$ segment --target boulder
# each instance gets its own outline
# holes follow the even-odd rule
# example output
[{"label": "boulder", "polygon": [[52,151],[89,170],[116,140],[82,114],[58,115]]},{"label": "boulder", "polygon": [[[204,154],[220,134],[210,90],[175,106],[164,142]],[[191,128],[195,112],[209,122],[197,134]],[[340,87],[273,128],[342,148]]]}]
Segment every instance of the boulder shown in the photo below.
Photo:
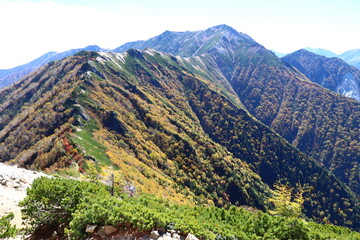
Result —
[{"label": "boulder", "polygon": [[186,240],[200,240],[197,238],[193,235],[189,233],[185,239]]},{"label": "boulder", "polygon": [[95,229],[96,229],[97,225],[87,225],[86,228],[85,232],[86,231],[88,233],[94,233]]},{"label": "boulder", "polygon": [[157,231],[152,231],[150,234],[150,239],[155,240],[157,240],[160,236],[159,232]]},{"label": "boulder", "polygon": [[164,235],[160,237],[156,240],[172,240],[174,239],[170,236]]},{"label": "boulder", "polygon": [[103,226],[99,229],[98,234],[103,238],[107,237],[106,236],[111,234],[117,231],[117,228],[114,227],[109,225],[105,225],[107,226]]},{"label": "boulder", "polygon": [[171,237],[174,239],[180,240],[181,238],[181,236],[175,232],[176,233],[173,233]]}]

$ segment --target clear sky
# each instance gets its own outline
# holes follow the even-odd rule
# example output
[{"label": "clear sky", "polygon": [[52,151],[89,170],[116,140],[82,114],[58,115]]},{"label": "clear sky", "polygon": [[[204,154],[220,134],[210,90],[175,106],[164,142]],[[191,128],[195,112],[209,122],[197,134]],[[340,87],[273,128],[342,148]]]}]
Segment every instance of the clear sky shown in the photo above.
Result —
[{"label": "clear sky", "polygon": [[14,67],[28,62],[50,51],[63,51],[74,48],[79,48],[95,44],[105,48],[114,48],[130,41],[143,40],[161,34],[164,30],[179,31],[187,31],[200,30],[221,24],[226,24],[241,32],[248,34],[258,42],[269,49],[285,53],[294,51],[304,47],[323,48],[339,53],[352,49],[360,48],[360,0],[208,0],[70,0],[0,0],[0,69]]}]

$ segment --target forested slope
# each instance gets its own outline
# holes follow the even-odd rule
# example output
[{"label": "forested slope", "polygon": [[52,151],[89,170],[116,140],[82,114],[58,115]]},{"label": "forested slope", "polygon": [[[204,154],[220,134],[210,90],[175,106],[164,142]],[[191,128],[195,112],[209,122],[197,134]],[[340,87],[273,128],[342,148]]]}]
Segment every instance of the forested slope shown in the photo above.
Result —
[{"label": "forested slope", "polygon": [[236,99],[255,117],[281,135],[292,144],[306,154],[312,157],[320,164],[332,172],[355,192],[360,195],[360,103],[356,101],[338,95],[313,83],[294,67],[289,64],[283,62],[272,53],[245,34],[238,32],[225,24],[201,31],[193,32],[167,32],[146,41],[140,41],[123,45],[115,50],[123,51],[129,48],[143,49],[149,47],[185,57],[195,56],[212,69],[218,69],[222,76],[218,82],[236,94]]},{"label": "forested slope", "polygon": [[1,161],[10,161],[25,167],[38,168],[50,171],[65,171],[70,168],[88,174],[104,174],[112,172],[118,175],[122,183],[134,186],[141,192],[154,193],[178,202],[201,202],[223,206],[231,204],[253,206],[264,210],[268,207],[266,200],[271,194],[269,189],[276,180],[288,181],[295,188],[299,183],[306,189],[305,214],[318,221],[327,222],[358,228],[359,222],[356,199],[348,188],[330,173],[249,114],[235,98],[233,92],[226,92],[224,85],[216,81],[217,69],[190,70],[187,66],[200,64],[198,57],[185,59],[149,50],[143,51],[130,50],[123,54],[86,52],[49,64],[9,89],[0,93],[1,147]]}]

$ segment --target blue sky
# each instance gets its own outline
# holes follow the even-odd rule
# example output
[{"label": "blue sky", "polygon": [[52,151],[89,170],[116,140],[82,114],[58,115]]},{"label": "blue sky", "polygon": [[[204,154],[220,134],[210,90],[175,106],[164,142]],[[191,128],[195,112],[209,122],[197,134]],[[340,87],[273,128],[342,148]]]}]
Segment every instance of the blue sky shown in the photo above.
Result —
[{"label": "blue sky", "polygon": [[74,48],[79,48],[94,44],[104,48],[114,48],[129,41],[144,40],[160,34],[166,30],[179,31],[200,30],[221,24],[226,24],[241,32],[248,34],[258,42],[268,48],[280,52],[291,52],[305,47],[322,48],[341,53],[350,49],[360,48],[360,0],[215,0],[184,0],[180,1],[164,0],[49,0],[0,0],[0,69],[13,67],[30,61],[49,51],[62,51]]}]

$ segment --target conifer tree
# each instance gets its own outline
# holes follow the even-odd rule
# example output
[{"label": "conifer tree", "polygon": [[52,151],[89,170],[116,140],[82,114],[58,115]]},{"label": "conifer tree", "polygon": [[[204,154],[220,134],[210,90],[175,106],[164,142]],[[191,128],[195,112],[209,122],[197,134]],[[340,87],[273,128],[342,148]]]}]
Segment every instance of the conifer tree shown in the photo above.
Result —
[{"label": "conifer tree", "polygon": [[292,194],[293,190],[288,184],[282,184],[278,182],[274,184],[274,190],[273,197],[272,197],[267,201],[272,204],[273,204],[274,208],[273,210],[269,210],[270,214],[278,215],[286,217],[296,217],[300,216],[303,206],[303,201],[304,203],[303,195],[302,197],[303,192],[301,188],[299,190],[296,194]]}]

